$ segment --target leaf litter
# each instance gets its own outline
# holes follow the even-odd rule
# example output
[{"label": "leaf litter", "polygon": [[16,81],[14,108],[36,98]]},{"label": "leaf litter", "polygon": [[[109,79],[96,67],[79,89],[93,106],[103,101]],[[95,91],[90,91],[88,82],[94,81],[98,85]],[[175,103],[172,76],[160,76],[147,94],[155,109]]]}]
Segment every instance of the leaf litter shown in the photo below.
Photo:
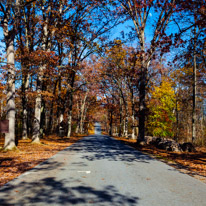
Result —
[{"label": "leaf litter", "polygon": [[[2,186],[13,179],[17,177],[26,171],[30,170],[31,169],[40,163],[44,161],[53,156],[53,155],[69,146],[81,139],[84,136],[74,136],[69,138],[63,137],[65,138],[61,138],[55,135],[50,135],[52,136],[43,137],[45,138],[41,139],[41,144],[31,144],[31,140],[30,139],[24,140],[19,140],[18,143],[18,150],[12,151],[8,151],[6,152],[1,149],[0,152],[0,186]],[[4,141],[4,137],[0,137],[0,147],[3,148]]]}]

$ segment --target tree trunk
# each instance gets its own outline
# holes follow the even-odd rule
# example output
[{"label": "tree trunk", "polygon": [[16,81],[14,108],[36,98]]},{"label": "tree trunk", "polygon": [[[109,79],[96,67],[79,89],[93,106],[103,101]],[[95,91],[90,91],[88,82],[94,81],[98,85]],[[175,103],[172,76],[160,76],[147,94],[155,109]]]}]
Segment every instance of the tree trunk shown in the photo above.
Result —
[{"label": "tree trunk", "polygon": [[[41,118],[40,125],[40,138],[43,138],[44,134],[44,131],[46,127],[46,106],[45,101],[42,97],[41,110],[41,116],[40,120]],[[42,89],[42,91],[47,91],[44,89]]]},{"label": "tree trunk", "polygon": [[118,136],[121,137],[122,135],[122,99],[120,95],[119,108],[119,116],[120,120],[119,125],[119,132]]},{"label": "tree trunk", "polygon": [[132,110],[132,139],[135,140],[136,139],[135,136],[135,107],[134,100],[133,89],[131,92],[131,96]]},{"label": "tree trunk", "polygon": [[9,24],[11,8],[11,2],[7,2],[6,9],[4,14],[3,25],[3,30],[6,44],[6,48],[7,62],[8,67],[7,92],[7,101],[6,110],[7,108],[6,116],[9,121],[9,132],[5,134],[5,138],[4,147],[5,150],[11,150],[16,148],[15,139],[15,67],[14,46],[14,40],[16,31],[18,26],[20,2],[19,0],[16,0],[15,6],[15,13],[13,29],[9,32]]},{"label": "tree trunk", "polygon": [[[41,128],[41,115],[43,111],[44,108],[42,108],[42,97],[41,93],[43,88],[43,80],[44,72],[46,69],[46,65],[42,65],[44,66],[40,66],[38,74],[37,85],[37,95],[35,105],[35,110],[34,121],[33,130],[32,143],[40,143],[40,136],[42,132],[43,134],[43,128]],[[42,17],[45,19],[42,32],[43,32],[42,46],[42,50],[46,52],[46,48],[49,52],[49,48],[47,48],[48,44],[48,34],[49,36],[48,27],[48,23],[49,21],[47,13],[44,13],[45,11],[44,5],[42,5],[42,7],[43,15],[47,15]],[[51,7],[50,5],[48,8],[48,12],[51,8]],[[42,129],[41,131],[39,130]]]},{"label": "tree trunk", "polygon": [[112,136],[112,132],[113,128],[112,129],[113,120],[113,116],[112,118],[113,114],[112,110],[110,110],[110,120],[109,127],[110,125],[109,130],[109,135]]},{"label": "tree trunk", "polygon": [[27,94],[26,94],[28,90],[29,86],[29,82],[30,76],[27,72],[23,78],[22,83],[22,103],[23,109],[22,126],[22,139],[27,139],[28,137],[28,101]]},{"label": "tree trunk", "polygon": [[69,110],[68,115],[68,127],[67,138],[70,138],[71,137],[72,125],[72,110]]},{"label": "tree trunk", "polygon": [[85,132],[84,130],[85,126],[84,128],[84,123],[86,119],[86,115],[88,107],[86,105],[85,107],[83,119],[83,135]]},{"label": "tree trunk", "polygon": [[15,148],[16,148],[15,139],[15,68],[14,63],[15,65],[14,58],[14,42],[13,38],[9,40],[9,36],[5,36],[6,38],[6,44],[7,57],[8,71],[7,90],[7,106],[6,104],[7,111],[6,116],[9,121],[9,132],[5,134],[5,138],[4,147],[5,150],[11,150]]},{"label": "tree trunk", "polygon": [[193,68],[193,100],[192,117],[192,141],[193,143],[196,139],[196,101],[197,79],[196,72],[197,74],[197,70],[196,53],[196,47],[197,41],[196,30],[196,26],[194,29],[194,46],[193,51],[194,49],[193,54],[193,65],[194,63]]},{"label": "tree trunk", "polygon": [[[32,129],[33,131],[33,118],[34,108],[31,108],[31,105],[30,108],[28,103],[27,107],[28,105],[28,135],[31,136],[32,136],[32,131],[33,133]],[[29,89],[32,90],[33,84],[33,78],[31,75],[30,80],[30,82]]]},{"label": "tree trunk", "polygon": [[44,67],[40,67],[40,70],[37,81],[37,95],[35,105],[35,110],[34,119],[33,130],[32,143],[40,143],[40,126],[41,116],[42,100],[41,94],[42,88],[42,73],[45,68]]},{"label": "tree trunk", "polygon": [[178,106],[178,102],[176,99],[176,130],[175,141],[177,141],[179,136],[179,115]]},{"label": "tree trunk", "polygon": [[72,130],[72,115],[73,101],[73,91],[70,91],[68,105],[69,105],[68,118],[68,127],[67,138],[70,138]]},{"label": "tree trunk", "polygon": [[[63,127],[60,125],[63,123],[64,117],[64,113],[65,109],[63,105],[64,105],[61,97],[61,89],[62,91],[61,86],[61,74],[59,71],[58,84],[58,107],[57,111],[58,123],[58,135],[60,136],[64,135],[62,134],[63,132]],[[60,52],[59,53],[60,55]],[[61,65],[61,62],[60,63]]]},{"label": "tree trunk", "polygon": [[76,75],[74,71],[71,71],[71,72],[68,78],[69,84],[67,86],[68,103],[68,110],[69,108],[68,115],[68,128],[67,137],[69,138],[71,136],[72,128],[72,116],[73,100],[73,88],[74,84],[75,76]]},{"label": "tree trunk", "polygon": [[51,105],[49,117],[47,129],[45,130],[47,130],[47,134],[51,134],[53,131],[54,120],[53,122],[54,118],[54,103],[52,99],[52,104]]},{"label": "tree trunk", "polygon": [[3,100],[1,98],[0,107],[0,116],[2,119],[3,113]]},{"label": "tree trunk", "polygon": [[77,102],[77,126],[75,132],[77,135],[79,133],[80,125],[80,106],[78,100]]},{"label": "tree trunk", "polygon": [[86,112],[85,111],[85,106],[88,93],[88,91],[87,91],[82,102],[80,113],[80,133],[83,134],[83,129]]},{"label": "tree trunk", "polygon": [[145,115],[146,105],[145,101],[146,93],[146,72],[144,67],[142,73],[140,80],[139,97],[139,130],[138,141],[144,141],[145,131],[145,117],[146,113]]},{"label": "tree trunk", "polygon": [[125,121],[125,117],[123,120],[123,138],[125,134],[125,125],[126,127]]},{"label": "tree trunk", "polygon": [[50,113],[49,108],[47,111],[46,109],[45,116],[45,133],[46,135],[49,127]]},{"label": "tree trunk", "polygon": [[124,137],[126,137],[127,139],[128,135],[128,108],[127,99],[125,102],[125,115],[124,126],[125,124],[124,129]]},{"label": "tree trunk", "polygon": [[65,132],[64,129],[66,128],[63,127],[64,113],[61,109],[61,112],[59,118],[59,136],[62,137],[63,137]]},{"label": "tree trunk", "polygon": [[[29,82],[30,78],[29,67],[23,64],[21,65],[22,67],[23,76],[22,81],[22,104],[23,108],[22,127],[22,139],[27,139],[28,137],[29,127],[28,114],[29,116],[28,103],[28,97],[27,93],[29,88]],[[31,33],[29,35],[29,23],[27,18],[26,17],[25,8],[23,8],[23,12],[25,27],[25,46],[27,51],[30,52],[33,50],[33,44],[31,43],[30,48],[28,43],[33,41],[33,39],[34,38]],[[22,39],[22,36],[20,31],[20,39]],[[21,52],[24,54],[25,52],[26,51]],[[23,48],[23,44],[22,42],[22,46]],[[31,37],[32,39],[32,40],[30,39]],[[21,31],[21,28],[20,29]]]}]

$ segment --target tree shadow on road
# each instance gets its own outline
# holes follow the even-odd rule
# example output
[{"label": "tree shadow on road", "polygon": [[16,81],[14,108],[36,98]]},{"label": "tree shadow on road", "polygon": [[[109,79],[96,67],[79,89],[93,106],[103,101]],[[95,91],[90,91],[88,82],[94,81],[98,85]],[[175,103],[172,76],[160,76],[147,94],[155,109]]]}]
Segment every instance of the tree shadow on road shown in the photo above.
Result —
[{"label": "tree shadow on road", "polygon": [[[107,136],[98,135],[94,135],[85,138],[77,143],[60,152],[56,155],[34,168],[29,172],[35,174],[32,180],[31,178],[31,174],[25,177],[9,183],[0,189],[0,205],[74,205],[90,205],[90,204],[103,206],[108,205],[116,206],[125,205],[133,206],[138,204],[139,198],[129,194],[121,193],[115,186],[111,185],[101,186],[100,189],[94,188],[82,182],[81,179],[75,179],[71,178],[67,179],[57,179],[53,176],[57,170],[64,170],[67,162],[70,158],[70,155],[74,153],[79,152],[82,161],[74,163],[77,167],[81,166],[83,167],[87,166],[85,160],[93,161],[96,160],[123,161],[128,164],[132,164],[134,162],[150,163],[153,159],[148,156],[143,154],[124,144]],[[74,182],[78,182],[78,186],[72,186]],[[39,173],[39,171],[43,171],[43,173]]]},{"label": "tree shadow on road", "polygon": [[114,206],[125,205],[131,205],[129,206],[137,205],[139,198],[121,194],[114,186],[109,185],[99,190],[86,185],[80,185],[72,187],[68,187],[71,180],[57,180],[53,177],[42,178],[39,182],[22,182],[14,186],[9,184],[4,187],[0,190],[1,194],[0,201],[1,205],[63,205],[83,205],[87,204],[100,205],[110,205]]},{"label": "tree shadow on road", "polygon": [[75,144],[65,150],[81,151],[83,154],[82,159],[86,159],[90,161],[92,161],[106,159],[110,161],[123,161],[131,163],[133,162],[137,162],[142,161],[140,162],[148,163],[152,160],[153,161],[154,159],[149,156],[137,151],[121,142],[114,139],[108,136],[100,135],[93,135],[86,137],[82,140],[77,143],[79,144]]}]

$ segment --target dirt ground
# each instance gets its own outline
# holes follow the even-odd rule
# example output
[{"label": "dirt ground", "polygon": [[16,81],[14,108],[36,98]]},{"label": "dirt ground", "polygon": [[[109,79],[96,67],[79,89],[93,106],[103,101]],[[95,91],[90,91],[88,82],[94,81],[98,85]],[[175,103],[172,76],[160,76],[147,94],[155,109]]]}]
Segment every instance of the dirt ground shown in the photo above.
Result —
[{"label": "dirt ground", "polygon": [[[31,140],[19,140],[18,145],[18,150],[5,152],[1,149],[0,152],[0,186],[4,185],[6,183],[15,178],[24,172],[32,168],[41,162],[44,161],[52,156],[58,152],[71,145],[82,138],[84,136],[74,136],[69,139],[67,138],[61,138],[57,136],[53,135],[51,136],[45,137],[45,138],[41,140],[41,144],[31,144]],[[4,142],[4,138],[2,136],[0,139],[0,147],[3,147]]]},{"label": "dirt ground", "polygon": [[197,152],[192,153],[180,152],[179,153],[175,152],[171,152],[163,150],[157,149],[156,147],[149,145],[143,146],[139,146],[137,145],[135,140],[132,140],[124,138],[114,137],[114,138],[123,142],[141,151],[150,155],[155,158],[160,160],[168,164],[182,172],[194,177],[194,178],[198,179],[203,182],[206,183],[206,148],[204,147],[198,147],[196,148]]}]

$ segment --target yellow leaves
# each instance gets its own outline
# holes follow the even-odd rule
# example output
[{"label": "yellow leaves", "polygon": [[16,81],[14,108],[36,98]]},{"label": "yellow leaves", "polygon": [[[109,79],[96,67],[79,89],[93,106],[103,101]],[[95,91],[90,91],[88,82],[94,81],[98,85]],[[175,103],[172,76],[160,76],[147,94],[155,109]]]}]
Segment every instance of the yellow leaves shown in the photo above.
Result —
[{"label": "yellow leaves", "polygon": [[175,93],[173,89],[172,90],[172,86],[171,82],[167,81],[168,80],[163,80],[160,86],[156,86],[154,87],[154,91],[152,91],[152,94],[151,92],[153,99],[153,101],[157,100],[161,103],[161,107],[168,107],[168,109],[170,109],[174,107],[175,107]]},{"label": "yellow leaves", "polygon": [[175,120],[175,115],[173,111],[174,111],[176,105],[175,102],[175,93],[172,87],[172,83],[166,79],[163,79],[161,85],[159,86],[155,86],[153,91],[151,93],[151,97],[152,95],[150,102],[148,106],[150,111],[150,113],[148,121],[148,127],[151,133],[156,136],[173,136],[172,128],[172,124]]},{"label": "yellow leaves", "polygon": [[95,131],[94,126],[92,123],[89,123],[89,126],[88,131],[89,135],[91,135],[95,133],[94,129]]}]

